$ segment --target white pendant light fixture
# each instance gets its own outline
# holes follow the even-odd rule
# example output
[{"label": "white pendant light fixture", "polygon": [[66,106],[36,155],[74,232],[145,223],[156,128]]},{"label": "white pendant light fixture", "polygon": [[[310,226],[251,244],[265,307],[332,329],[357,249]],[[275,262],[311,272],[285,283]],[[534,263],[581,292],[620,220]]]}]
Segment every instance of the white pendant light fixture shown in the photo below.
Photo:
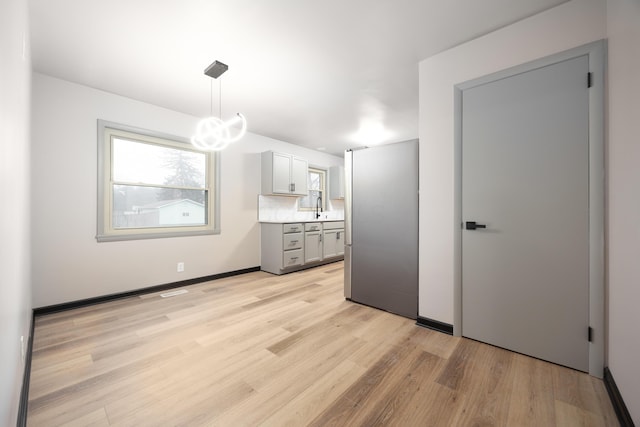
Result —
[{"label": "white pendant light fixture", "polygon": [[[220,151],[226,148],[230,144],[235,142],[242,138],[246,133],[247,125],[245,117],[239,113],[234,117],[224,122],[221,118],[221,85],[220,83],[219,98],[219,117],[213,117],[213,96],[212,92],[213,88],[211,84],[211,107],[210,116],[201,120],[197,125],[195,135],[192,136],[191,141],[192,145],[201,150],[210,151]],[[218,79],[224,72],[228,70],[228,66],[220,61],[215,61],[205,69],[204,74],[214,79]],[[237,125],[241,126],[239,130],[234,129]]]}]

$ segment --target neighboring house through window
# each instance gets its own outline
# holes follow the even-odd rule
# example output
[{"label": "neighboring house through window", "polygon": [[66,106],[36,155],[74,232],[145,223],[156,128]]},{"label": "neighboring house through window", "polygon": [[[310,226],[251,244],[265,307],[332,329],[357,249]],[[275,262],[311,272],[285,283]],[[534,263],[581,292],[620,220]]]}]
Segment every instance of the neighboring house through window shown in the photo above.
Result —
[{"label": "neighboring house through window", "polygon": [[98,125],[99,164],[98,203],[98,241],[106,241],[211,234],[218,232],[217,222],[218,202],[217,156],[213,153],[195,150],[187,140],[99,120]]}]

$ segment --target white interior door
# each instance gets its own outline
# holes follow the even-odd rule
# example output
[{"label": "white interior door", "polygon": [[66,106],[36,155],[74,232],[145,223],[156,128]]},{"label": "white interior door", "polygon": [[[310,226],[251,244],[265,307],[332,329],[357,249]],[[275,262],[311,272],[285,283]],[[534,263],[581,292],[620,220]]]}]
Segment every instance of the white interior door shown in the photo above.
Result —
[{"label": "white interior door", "polygon": [[585,55],[462,90],[462,335],[525,354],[584,371],[589,371],[588,327],[589,323],[589,99],[587,83],[589,56]]}]

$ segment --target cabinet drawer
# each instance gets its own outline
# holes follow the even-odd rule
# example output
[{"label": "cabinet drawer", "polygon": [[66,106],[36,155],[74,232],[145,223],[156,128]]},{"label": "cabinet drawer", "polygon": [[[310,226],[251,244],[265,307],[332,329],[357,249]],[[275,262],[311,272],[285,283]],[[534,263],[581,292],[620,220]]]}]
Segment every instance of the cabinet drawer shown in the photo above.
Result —
[{"label": "cabinet drawer", "polygon": [[283,224],[283,233],[295,233],[303,231],[303,225],[300,223],[295,223],[293,224]]},{"label": "cabinet drawer", "polygon": [[320,231],[322,228],[322,224],[320,223],[306,223],[305,226],[305,231],[309,232],[310,231]]},{"label": "cabinet drawer", "polygon": [[297,233],[289,233],[283,235],[283,248],[285,251],[294,249],[298,249],[302,248],[303,242],[303,232]]},{"label": "cabinet drawer", "polygon": [[325,230],[334,229],[344,229],[344,221],[333,221],[329,222],[325,222],[324,224],[324,228]]},{"label": "cabinet drawer", "polygon": [[295,266],[302,265],[304,260],[303,253],[303,249],[292,250],[284,251],[283,256],[283,267],[285,268]]}]

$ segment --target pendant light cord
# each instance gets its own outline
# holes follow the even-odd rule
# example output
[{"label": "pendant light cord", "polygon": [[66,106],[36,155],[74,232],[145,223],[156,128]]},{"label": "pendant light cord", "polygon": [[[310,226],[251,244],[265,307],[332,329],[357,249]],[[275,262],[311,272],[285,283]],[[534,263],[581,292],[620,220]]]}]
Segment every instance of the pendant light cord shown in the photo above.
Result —
[{"label": "pendant light cord", "polygon": [[[221,119],[222,113],[221,103],[222,91],[221,79],[218,79],[218,90],[219,94],[218,113],[220,119]],[[210,116],[213,117],[213,79],[211,79],[210,82]]]},{"label": "pendant light cord", "polygon": [[213,81],[214,80],[210,79],[210,115],[212,118],[213,114]]}]

